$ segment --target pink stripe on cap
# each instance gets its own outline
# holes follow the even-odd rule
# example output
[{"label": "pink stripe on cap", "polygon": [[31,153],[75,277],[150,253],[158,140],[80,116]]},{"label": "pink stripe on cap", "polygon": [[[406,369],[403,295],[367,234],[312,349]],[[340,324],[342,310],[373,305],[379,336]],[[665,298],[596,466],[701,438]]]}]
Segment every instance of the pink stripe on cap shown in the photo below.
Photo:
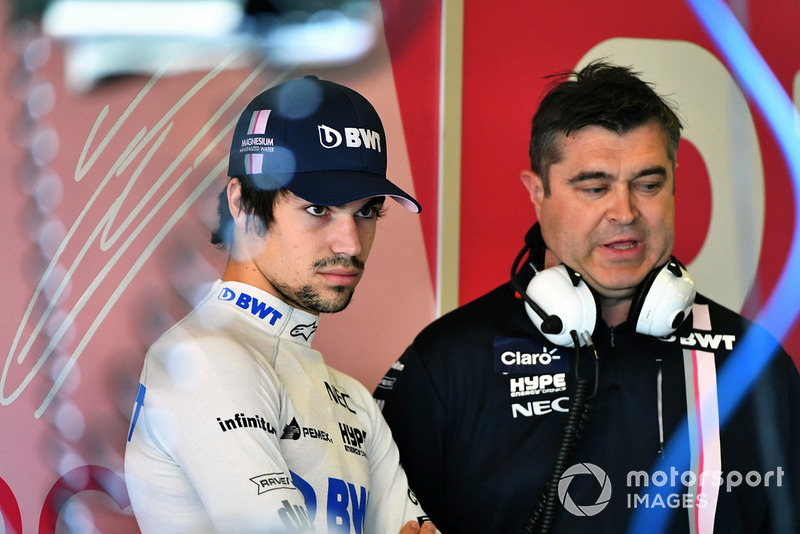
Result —
[{"label": "pink stripe on cap", "polygon": [[263,154],[245,154],[244,159],[245,169],[248,174],[257,174],[262,172],[263,162]]},{"label": "pink stripe on cap", "polygon": [[250,126],[248,132],[250,134],[264,134],[266,130],[267,123],[271,112],[271,110],[258,110],[253,112],[251,119]]}]

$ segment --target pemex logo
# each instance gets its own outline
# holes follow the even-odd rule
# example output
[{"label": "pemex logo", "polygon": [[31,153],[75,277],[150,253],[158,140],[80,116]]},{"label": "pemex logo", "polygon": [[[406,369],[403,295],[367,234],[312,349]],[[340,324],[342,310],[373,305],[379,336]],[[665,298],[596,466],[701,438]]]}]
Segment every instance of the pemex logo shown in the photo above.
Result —
[{"label": "pemex logo", "polygon": [[[611,485],[610,480],[605,472],[599,467],[590,463],[580,463],[574,465],[567,469],[559,480],[558,489],[558,495],[562,504],[567,511],[577,516],[593,516],[601,512],[607,505],[611,497]],[[601,492],[594,504],[586,505],[577,505],[571,498],[568,493],[568,488],[574,477],[580,475],[590,475],[594,476],[601,487]]]}]

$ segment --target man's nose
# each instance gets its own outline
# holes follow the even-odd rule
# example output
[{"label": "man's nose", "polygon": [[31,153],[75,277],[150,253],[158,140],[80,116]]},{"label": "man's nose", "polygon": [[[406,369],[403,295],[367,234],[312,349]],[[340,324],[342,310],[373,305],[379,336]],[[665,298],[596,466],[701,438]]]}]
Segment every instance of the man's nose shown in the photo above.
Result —
[{"label": "man's nose", "polygon": [[346,255],[352,257],[358,256],[362,250],[361,237],[358,230],[358,227],[354,218],[349,216],[342,216],[335,221],[333,225],[331,240],[331,245],[332,251],[336,254]]},{"label": "man's nose", "polygon": [[609,200],[610,203],[607,212],[607,218],[612,222],[619,224],[630,224],[638,217],[639,213],[635,203],[635,199],[628,187],[620,187],[610,195]]}]

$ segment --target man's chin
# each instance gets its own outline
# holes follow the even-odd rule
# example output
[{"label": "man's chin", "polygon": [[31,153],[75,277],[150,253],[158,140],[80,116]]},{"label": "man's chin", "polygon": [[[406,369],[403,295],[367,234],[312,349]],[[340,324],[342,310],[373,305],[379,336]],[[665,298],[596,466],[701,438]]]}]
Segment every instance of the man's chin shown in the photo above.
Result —
[{"label": "man's chin", "polygon": [[354,288],[345,286],[334,286],[331,290],[335,293],[332,297],[316,302],[319,309],[315,310],[320,313],[337,313],[346,309],[352,299],[354,292]]},{"label": "man's chin", "polygon": [[585,277],[584,278],[591,288],[602,297],[617,300],[631,299],[635,294],[644,277],[633,276],[622,279],[618,278],[602,280],[598,280]]}]

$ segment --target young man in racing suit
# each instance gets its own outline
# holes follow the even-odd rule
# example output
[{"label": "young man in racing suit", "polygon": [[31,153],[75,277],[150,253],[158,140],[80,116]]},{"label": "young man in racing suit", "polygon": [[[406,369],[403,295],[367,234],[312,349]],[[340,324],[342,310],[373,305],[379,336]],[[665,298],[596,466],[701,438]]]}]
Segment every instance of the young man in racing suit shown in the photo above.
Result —
[{"label": "young man in racing suit", "polygon": [[[523,268],[512,268],[512,281],[435,321],[423,331],[389,371],[374,393],[396,438],[409,479],[426,511],[444,532],[630,532],[709,533],[798,532],[800,501],[800,380],[793,361],[763,329],[698,293],[685,269],[673,258],[675,163],[681,124],[671,108],[629,69],[599,62],[560,78],[544,98],[532,122],[531,169],[521,173],[539,221],[527,234]],[[655,318],[668,326],[660,329],[647,324]],[[567,320],[577,308],[578,322]]]},{"label": "young man in racing suit", "polygon": [[346,307],[361,276],[387,195],[415,213],[421,210],[417,201],[386,179],[386,141],[381,121],[370,103],[354,90],[309,76],[276,86],[258,95],[244,110],[234,132],[228,172],[231,179],[219,198],[220,225],[211,240],[228,248],[230,255],[222,279],[217,281],[194,311],[162,336],[148,351],[142,372],[125,455],[126,481],[137,520],[143,532],[384,533],[436,532],[425,517],[408,485],[390,432],[369,392],[358,381],[329,367],[311,344],[321,313],[334,313]]}]

